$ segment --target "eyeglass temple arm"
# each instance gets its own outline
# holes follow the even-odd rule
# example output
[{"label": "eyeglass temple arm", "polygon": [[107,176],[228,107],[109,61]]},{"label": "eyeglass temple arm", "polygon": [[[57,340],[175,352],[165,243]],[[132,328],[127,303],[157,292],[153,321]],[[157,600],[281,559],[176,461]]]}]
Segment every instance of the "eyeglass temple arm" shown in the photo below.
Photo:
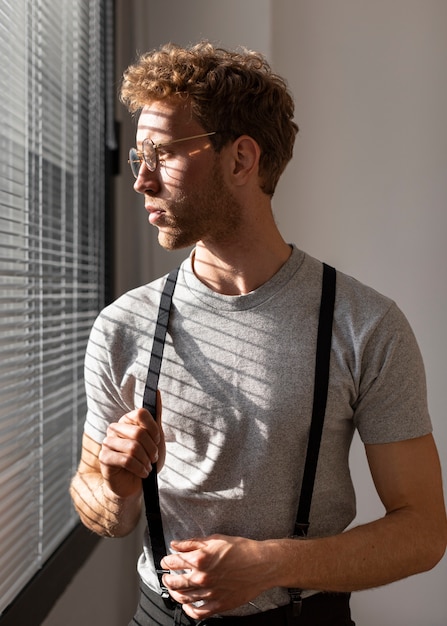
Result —
[{"label": "eyeglass temple arm", "polygon": [[165,143],[161,143],[155,144],[150,140],[156,149],[160,147],[168,146],[172,144],[188,140],[197,139],[195,138],[200,138],[217,134],[217,131],[212,131],[214,132],[209,132],[196,135],[178,139]]}]

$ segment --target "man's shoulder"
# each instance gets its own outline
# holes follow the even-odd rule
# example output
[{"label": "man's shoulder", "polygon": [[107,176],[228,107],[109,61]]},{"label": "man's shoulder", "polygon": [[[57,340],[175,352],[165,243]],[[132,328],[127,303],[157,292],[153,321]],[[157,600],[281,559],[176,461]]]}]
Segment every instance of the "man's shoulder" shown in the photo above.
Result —
[{"label": "man's shoulder", "polygon": [[355,305],[361,308],[369,309],[371,313],[371,307],[375,310],[384,311],[388,310],[394,303],[392,299],[380,292],[375,288],[360,281],[359,279],[341,271],[337,271],[337,285],[339,292],[339,298],[342,303]]},{"label": "man's shoulder", "polygon": [[166,275],[148,283],[134,288],[122,294],[118,297],[101,311],[100,316],[108,320],[123,321],[133,318],[137,319],[142,316],[147,317],[153,310],[158,308],[162,291],[166,280]]},{"label": "man's shoulder", "polygon": [[[373,287],[368,285],[357,278],[339,269],[337,265],[327,261],[326,264],[335,266],[336,272],[336,307],[342,310],[349,310],[363,311],[370,316],[375,313],[382,314],[392,307],[394,302],[391,298],[381,293]],[[323,262],[304,252],[304,261],[303,266],[305,283],[321,289],[322,263]]]}]

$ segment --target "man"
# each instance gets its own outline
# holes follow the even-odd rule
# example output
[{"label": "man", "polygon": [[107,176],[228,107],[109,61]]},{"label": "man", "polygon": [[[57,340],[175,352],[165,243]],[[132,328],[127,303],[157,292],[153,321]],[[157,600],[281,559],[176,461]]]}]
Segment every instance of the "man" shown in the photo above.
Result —
[{"label": "man", "polygon": [[[382,585],[433,567],[445,553],[446,523],[439,464],[427,409],[424,374],[420,354],[407,321],[393,302],[337,271],[328,399],[307,539],[292,538],[312,411],[313,377],[323,264],[285,242],[273,220],[271,199],[280,176],[291,157],[297,128],[293,120],[293,101],[285,85],[260,55],[246,51],[228,53],[205,42],[186,50],[170,44],[143,57],[123,75],[122,98],[132,112],[140,111],[136,149],[131,149],[129,160],[151,224],[158,228],[159,243],[166,249],[196,246],[179,271],[163,358],[156,416],[141,407],[158,308],[165,277],[130,292],[102,312],[93,328],[86,356],[86,382],[89,405],[80,465],[72,484],[72,497],[83,522],[95,532],[116,538],[134,530],[142,512],[142,482],[157,463],[159,492],[167,551],[161,565],[170,600],[162,599],[147,534],[138,566],[142,584],[141,602],[132,624],[289,624],[350,625],[349,592]],[[354,427],[361,435],[376,488],[386,511],[381,519],[344,531],[355,516],[355,500],[347,461]],[[303,589],[300,615],[292,610],[288,588]]]}]

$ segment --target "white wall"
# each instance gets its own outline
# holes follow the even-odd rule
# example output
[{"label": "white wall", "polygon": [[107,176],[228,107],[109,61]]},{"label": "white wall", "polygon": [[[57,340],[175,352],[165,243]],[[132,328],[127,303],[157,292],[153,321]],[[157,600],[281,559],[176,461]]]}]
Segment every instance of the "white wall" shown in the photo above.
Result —
[{"label": "white wall", "polygon": [[[368,3],[355,0],[208,0],[132,1],[118,0],[120,71],[139,53],[169,40],[184,44],[204,37],[231,47],[240,44],[260,50],[270,58],[275,69],[287,77],[296,99],[296,115],[300,128],[293,163],[288,167],[273,202],[280,229],[303,249],[353,275],[395,299],[408,316],[418,338],[426,364],[430,407],[441,457],[447,466],[447,429],[444,417],[447,341],[444,323],[447,312],[447,249],[443,241],[447,234],[447,78],[447,2],[443,0],[377,0]],[[353,595],[354,616],[360,626],[444,626],[447,622],[447,557],[431,572],[376,590]],[[124,152],[133,142],[134,128],[124,110],[118,109],[123,123],[122,173],[116,191],[119,210],[116,239],[119,293],[166,271],[178,261],[178,257],[160,251],[153,231],[149,228],[141,200],[131,190],[132,181]],[[358,493],[358,523],[382,514],[365,465],[361,447],[357,441],[353,449],[352,466]],[[98,560],[81,575],[85,578],[101,576]],[[96,621],[97,626],[116,626],[112,621]],[[113,602],[113,591],[102,601]],[[44,625],[57,626],[57,620]]]}]

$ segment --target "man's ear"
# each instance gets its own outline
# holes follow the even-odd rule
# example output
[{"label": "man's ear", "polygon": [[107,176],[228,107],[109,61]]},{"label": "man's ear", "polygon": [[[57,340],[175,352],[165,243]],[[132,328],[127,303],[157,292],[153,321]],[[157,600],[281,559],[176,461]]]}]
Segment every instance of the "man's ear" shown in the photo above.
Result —
[{"label": "man's ear", "polygon": [[258,178],[259,162],[261,150],[257,142],[251,137],[247,135],[243,135],[234,141],[232,148],[232,167],[231,176],[234,184],[238,186],[244,185],[253,177]]}]

